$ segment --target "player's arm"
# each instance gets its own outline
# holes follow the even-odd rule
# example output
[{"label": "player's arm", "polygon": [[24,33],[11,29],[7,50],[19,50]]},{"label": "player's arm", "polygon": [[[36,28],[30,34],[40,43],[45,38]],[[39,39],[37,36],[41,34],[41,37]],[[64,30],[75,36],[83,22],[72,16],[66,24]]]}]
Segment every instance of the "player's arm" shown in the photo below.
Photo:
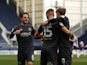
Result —
[{"label": "player's arm", "polygon": [[37,38],[43,38],[42,29],[43,31],[42,24],[36,32],[35,31],[34,37]]},{"label": "player's arm", "polygon": [[40,25],[45,26],[48,24],[48,21],[44,21],[44,22]]},{"label": "player's arm", "polygon": [[71,36],[74,35],[69,31],[71,30],[68,30],[64,25],[61,29],[63,32]]},{"label": "player's arm", "polygon": [[61,22],[59,22],[59,28],[65,33],[69,35],[72,40],[74,37],[74,36],[69,29],[68,30],[66,26],[63,26],[65,25]]},{"label": "player's arm", "polygon": [[64,33],[68,34],[70,37],[69,41],[74,42],[76,41],[74,40],[76,40],[74,36],[70,31],[71,30],[68,30],[64,25],[61,29]]},{"label": "player's arm", "polygon": [[14,35],[17,35],[21,33],[21,30],[19,28],[15,27],[14,29],[13,27],[11,34],[10,33],[10,38],[13,38]]},{"label": "player's arm", "polygon": [[33,37],[35,33],[37,31],[32,27],[32,33]]},{"label": "player's arm", "polygon": [[14,37],[14,33],[15,29],[13,28],[9,37],[12,38]]},{"label": "player's arm", "polygon": [[41,32],[36,31],[34,35],[35,38],[43,38],[43,34],[39,33]]}]

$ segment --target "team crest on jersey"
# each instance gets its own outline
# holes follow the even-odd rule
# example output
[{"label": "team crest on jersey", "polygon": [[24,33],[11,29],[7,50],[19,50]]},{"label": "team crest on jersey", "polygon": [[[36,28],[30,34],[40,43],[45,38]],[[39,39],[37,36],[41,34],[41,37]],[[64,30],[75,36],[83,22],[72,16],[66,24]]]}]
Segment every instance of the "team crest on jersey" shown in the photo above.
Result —
[{"label": "team crest on jersey", "polygon": [[30,31],[32,31],[32,29],[30,28],[27,29]]}]

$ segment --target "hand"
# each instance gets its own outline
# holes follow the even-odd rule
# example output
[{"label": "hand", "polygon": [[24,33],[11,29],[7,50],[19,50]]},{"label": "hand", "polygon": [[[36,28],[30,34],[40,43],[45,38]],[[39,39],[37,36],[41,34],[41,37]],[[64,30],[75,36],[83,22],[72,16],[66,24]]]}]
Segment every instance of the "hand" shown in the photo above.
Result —
[{"label": "hand", "polygon": [[17,30],[12,33],[14,34],[20,34],[21,32],[21,30]]},{"label": "hand", "polygon": [[75,39],[69,39],[70,42],[75,42]]},{"label": "hand", "polygon": [[40,25],[45,26],[49,23],[46,21],[44,22]]},{"label": "hand", "polygon": [[74,37],[69,39],[69,41],[74,42],[77,40],[75,36]]}]

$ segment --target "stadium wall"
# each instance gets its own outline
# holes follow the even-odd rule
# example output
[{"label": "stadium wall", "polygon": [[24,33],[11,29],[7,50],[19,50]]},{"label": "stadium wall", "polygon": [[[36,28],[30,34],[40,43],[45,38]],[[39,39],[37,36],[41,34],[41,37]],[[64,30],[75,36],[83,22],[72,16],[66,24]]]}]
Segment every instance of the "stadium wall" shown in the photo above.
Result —
[{"label": "stadium wall", "polygon": [[[15,50],[0,50],[0,55],[17,55],[17,52],[19,51]],[[36,55],[40,55],[41,51],[42,50],[34,50],[34,54]]]}]

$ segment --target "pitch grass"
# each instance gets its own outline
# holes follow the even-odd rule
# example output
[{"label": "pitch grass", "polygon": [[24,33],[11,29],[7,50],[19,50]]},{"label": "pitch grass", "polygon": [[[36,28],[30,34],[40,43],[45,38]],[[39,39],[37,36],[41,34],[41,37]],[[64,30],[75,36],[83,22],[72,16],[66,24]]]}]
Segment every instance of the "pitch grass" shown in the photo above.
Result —
[{"label": "pitch grass", "polygon": [[[0,65],[17,65],[17,56],[15,55],[0,55]],[[80,56],[80,58],[76,58],[76,56],[74,56],[72,61],[72,65],[87,65],[87,55],[85,56]],[[39,64],[40,58],[40,56],[39,55],[35,55],[35,58],[34,65],[41,65]],[[27,65],[27,64],[26,63],[26,65]]]}]

